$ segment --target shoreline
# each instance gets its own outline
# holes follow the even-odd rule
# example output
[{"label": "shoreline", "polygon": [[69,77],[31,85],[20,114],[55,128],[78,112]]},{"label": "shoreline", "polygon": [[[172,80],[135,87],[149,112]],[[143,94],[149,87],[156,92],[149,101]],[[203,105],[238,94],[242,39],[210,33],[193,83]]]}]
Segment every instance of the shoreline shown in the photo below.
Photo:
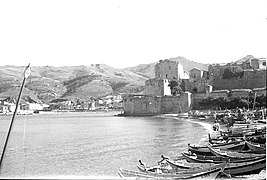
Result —
[{"label": "shoreline", "polygon": [[188,121],[192,123],[198,124],[204,128],[207,133],[207,136],[199,140],[198,144],[201,144],[201,142],[207,142],[208,138],[208,134],[213,134],[214,132],[212,128],[213,125],[211,124],[214,124],[214,120],[207,119],[203,120],[188,118],[181,118],[177,117],[177,114],[165,114],[161,115],[155,117],[171,118],[182,120],[184,121]]}]

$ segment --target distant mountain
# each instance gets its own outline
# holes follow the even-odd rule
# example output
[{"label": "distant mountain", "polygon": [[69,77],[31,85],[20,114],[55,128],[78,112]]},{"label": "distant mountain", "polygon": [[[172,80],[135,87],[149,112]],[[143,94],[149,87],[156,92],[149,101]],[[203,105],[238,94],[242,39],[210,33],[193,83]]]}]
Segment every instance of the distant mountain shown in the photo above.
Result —
[{"label": "distant mountain", "polygon": [[[131,71],[138,74],[148,78],[154,78],[155,76],[155,68],[154,70],[155,65],[159,62],[153,62],[155,63],[145,64],[141,64],[137,66],[133,67],[125,68],[125,70]],[[206,70],[207,72],[209,64],[205,64],[192,61],[187,59],[183,57],[178,56],[178,57],[173,58],[169,58],[169,60],[176,61],[180,62],[182,64],[185,71],[188,72],[192,69],[194,68],[202,70]]]},{"label": "distant mountain", "polygon": [[200,70],[204,70],[207,71],[208,69],[209,64],[197,63],[199,62],[192,61],[180,56],[173,58],[168,58],[171,60],[180,62],[182,64],[185,71],[188,72],[192,69],[195,68]]},{"label": "distant mountain", "polygon": [[158,62],[153,62],[155,63],[145,64],[141,64],[137,66],[125,68],[124,70],[131,71],[135,73],[148,78],[148,79],[156,77],[155,76],[155,70],[154,68],[157,63]]}]

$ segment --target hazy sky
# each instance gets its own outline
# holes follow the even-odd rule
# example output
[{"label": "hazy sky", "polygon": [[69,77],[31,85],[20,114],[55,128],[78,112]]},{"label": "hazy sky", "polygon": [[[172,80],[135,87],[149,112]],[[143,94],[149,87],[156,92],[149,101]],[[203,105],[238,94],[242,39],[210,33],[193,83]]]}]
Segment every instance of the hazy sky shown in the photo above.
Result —
[{"label": "hazy sky", "polygon": [[30,62],[32,66],[45,65],[55,66],[72,65],[88,65],[98,63],[104,63],[114,67],[120,68],[155,62],[161,59],[182,56],[190,60],[204,63],[225,62],[235,61],[247,55],[252,55],[256,57],[267,57],[267,0],[178,0],[172,1],[164,0],[160,1],[154,0],[83,0],[50,0],[38,1],[20,0],[16,1],[10,0],[2,0],[0,4],[0,65],[26,65]]}]

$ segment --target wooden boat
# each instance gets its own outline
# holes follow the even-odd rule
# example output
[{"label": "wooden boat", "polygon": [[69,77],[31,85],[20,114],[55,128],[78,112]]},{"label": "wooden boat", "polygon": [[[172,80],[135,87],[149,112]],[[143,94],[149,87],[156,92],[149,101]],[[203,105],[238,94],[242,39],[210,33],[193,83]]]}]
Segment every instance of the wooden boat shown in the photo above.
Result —
[{"label": "wooden boat", "polygon": [[265,133],[257,134],[249,135],[245,135],[245,140],[256,143],[261,143],[262,144],[266,143],[266,131]]},{"label": "wooden boat", "polygon": [[[257,174],[261,172],[261,170],[262,170],[266,168],[266,157],[255,160],[244,162],[229,162],[226,166],[223,172],[223,173],[236,176],[239,175],[244,175]],[[196,167],[203,168],[207,168],[207,166],[212,166],[212,164],[210,163],[190,163],[191,166],[195,168]],[[174,168],[179,169],[180,167],[180,165],[176,166],[176,163],[170,161],[170,165]]]},{"label": "wooden boat", "polygon": [[187,162],[192,163],[215,163],[215,164],[224,162],[226,161],[238,163],[242,162],[246,162],[258,160],[266,157],[267,156],[250,157],[244,157],[246,158],[238,157],[227,157],[209,156],[200,155],[185,153],[185,152],[181,154],[185,157],[185,158]]},{"label": "wooden boat", "polygon": [[164,173],[172,173],[173,171],[173,169],[168,164],[166,160],[165,162],[165,159],[162,160],[157,163],[160,165],[152,166],[148,166],[140,160],[139,159],[140,164],[137,165],[137,169],[138,168],[140,172],[149,172]]},{"label": "wooden boat", "polygon": [[[245,141],[232,141],[232,142],[216,144],[212,145],[211,147],[220,149],[225,150],[233,149],[237,150],[235,149],[240,149],[240,150],[244,148],[245,144]],[[212,156],[213,155],[209,148],[207,147],[209,146],[204,146],[192,145],[188,144],[188,151],[192,152],[193,153],[199,154],[208,155]]]},{"label": "wooden boat", "polygon": [[248,147],[252,150],[256,150],[261,151],[262,150],[266,150],[266,145],[264,144],[259,144],[246,141],[247,142],[245,142]]},{"label": "wooden boat", "polygon": [[189,114],[187,113],[181,113],[177,114],[177,117],[182,118],[188,118],[189,116]]},{"label": "wooden boat", "polygon": [[267,155],[263,154],[259,155],[259,154],[246,153],[242,153],[230,151],[225,151],[213,148],[214,147],[208,146],[208,149],[209,147],[211,153],[216,156],[219,157],[224,157],[232,159],[249,158],[265,157]]},{"label": "wooden boat", "polygon": [[153,172],[138,172],[130,170],[128,170],[120,168],[118,172],[119,176],[123,178],[128,177],[143,178],[150,179],[178,179],[176,180],[183,179],[215,179],[219,174],[220,173],[224,171],[224,167],[225,168],[227,163],[225,163],[205,169],[202,169],[198,171],[190,171],[178,173],[163,173],[161,174]]},{"label": "wooden boat", "polygon": [[205,119],[210,120],[217,118],[216,117],[216,115],[214,114],[205,114],[204,117],[205,115]]},{"label": "wooden boat", "polygon": [[201,146],[188,144],[188,151],[190,151],[192,153],[207,155],[213,156],[213,155],[207,146]]}]

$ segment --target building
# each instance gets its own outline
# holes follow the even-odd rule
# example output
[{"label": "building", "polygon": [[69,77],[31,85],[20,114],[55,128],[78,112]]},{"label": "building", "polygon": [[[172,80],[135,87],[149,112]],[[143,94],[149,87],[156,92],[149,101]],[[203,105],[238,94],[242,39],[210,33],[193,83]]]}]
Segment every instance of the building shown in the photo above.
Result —
[{"label": "building", "polygon": [[146,81],[145,82],[145,95],[151,95],[160,96],[171,95],[171,90],[169,86],[170,80],[166,79],[159,79],[153,78],[155,79],[150,79]]},{"label": "building", "polygon": [[194,68],[189,71],[189,76],[191,81],[207,80],[209,79],[209,72],[205,70],[201,70]]},{"label": "building", "polygon": [[184,70],[182,64],[175,60],[165,59],[167,60],[160,60],[155,66],[155,78],[158,79],[166,79],[171,80],[175,79],[179,81],[180,81],[183,79],[189,79],[189,77]]}]

